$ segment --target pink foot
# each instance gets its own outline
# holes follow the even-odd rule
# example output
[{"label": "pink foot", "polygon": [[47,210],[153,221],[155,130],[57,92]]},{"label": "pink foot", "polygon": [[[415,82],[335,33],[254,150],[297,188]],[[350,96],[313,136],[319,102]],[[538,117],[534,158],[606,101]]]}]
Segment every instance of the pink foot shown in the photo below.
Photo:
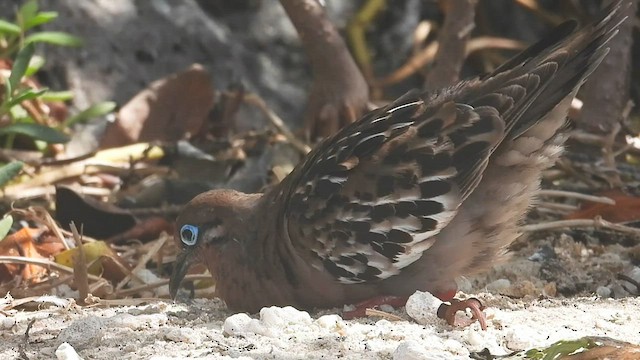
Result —
[{"label": "pink foot", "polygon": [[350,311],[344,311],[342,315],[343,319],[350,320],[356,318],[361,318],[366,316],[366,309],[371,308],[379,307],[381,305],[389,305],[393,307],[401,307],[405,305],[407,301],[408,297],[388,296],[378,296],[355,304],[355,309]]},{"label": "pink foot", "polygon": [[[445,319],[449,325],[460,327],[465,327],[470,325],[476,320],[478,320],[483,331],[487,329],[486,317],[482,311],[485,308],[479,300],[475,298],[470,298],[465,300],[451,299],[450,304],[442,304],[438,310],[437,314],[439,318]],[[465,310],[470,309],[472,314],[471,318],[466,317],[462,319],[456,317],[456,312]]]}]

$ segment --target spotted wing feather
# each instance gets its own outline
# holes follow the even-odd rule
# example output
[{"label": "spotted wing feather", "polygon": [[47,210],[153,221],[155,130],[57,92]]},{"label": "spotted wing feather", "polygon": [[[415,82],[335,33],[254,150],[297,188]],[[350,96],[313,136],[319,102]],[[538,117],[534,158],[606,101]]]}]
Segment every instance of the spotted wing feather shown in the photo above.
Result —
[{"label": "spotted wing feather", "polygon": [[504,135],[504,123],[497,108],[489,106],[474,107],[444,98],[426,101],[419,93],[410,93],[387,107],[374,111],[358,122],[353,124],[319,146],[283,183],[283,189],[289,189],[285,216],[289,235],[298,251],[308,256],[315,267],[326,270],[343,283],[356,283],[388,278],[418,259],[433,243],[435,235],[451,221],[461,203],[475,187],[481,177],[491,151]]}]

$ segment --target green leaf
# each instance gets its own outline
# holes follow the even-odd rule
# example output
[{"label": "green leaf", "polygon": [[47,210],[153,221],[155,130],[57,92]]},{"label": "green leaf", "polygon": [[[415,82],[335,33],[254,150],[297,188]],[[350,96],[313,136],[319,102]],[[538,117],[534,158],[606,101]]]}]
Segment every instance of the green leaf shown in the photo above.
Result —
[{"label": "green leaf", "polygon": [[36,15],[38,11],[38,4],[36,0],[29,0],[22,5],[18,11],[18,20],[25,31],[27,29],[23,26],[32,20]]},{"label": "green leaf", "polygon": [[50,22],[58,17],[58,12],[40,12],[36,14],[31,18],[23,23],[23,27],[25,31],[32,28],[40,25],[45,24]]},{"label": "green leaf", "polygon": [[42,101],[65,101],[72,100],[74,96],[74,95],[72,91],[47,91],[40,97]]},{"label": "green leaf", "polygon": [[77,123],[86,121],[93,118],[105,115],[112,112],[116,107],[116,102],[103,102],[94,105],[69,118],[63,123],[62,127],[69,127]]},{"label": "green leaf", "polygon": [[31,43],[20,50],[17,55],[12,68],[8,83],[11,89],[16,89],[25,73],[28,66],[31,58],[34,52],[34,47]]},{"label": "green leaf", "polygon": [[15,35],[20,35],[21,31],[20,27],[17,25],[7,21],[3,20],[0,19],[0,33],[3,33]]},{"label": "green leaf", "polygon": [[50,143],[65,143],[69,141],[69,137],[60,131],[43,125],[32,123],[18,123],[1,128],[0,129],[0,135],[11,134],[20,134],[25,135],[35,140],[41,140]]},{"label": "green leaf", "polygon": [[18,161],[14,161],[0,167],[0,187],[4,187],[7,183],[17,176],[23,167],[24,163]]},{"label": "green leaf", "polygon": [[64,46],[77,47],[82,45],[82,41],[80,38],[64,32],[57,32],[52,31],[48,32],[42,32],[36,33],[28,36],[24,39],[25,44],[30,44],[34,43],[39,42],[47,43],[55,45]]},{"label": "green leaf", "polygon": [[[7,235],[11,229],[11,227],[13,224],[13,219],[11,215],[7,215],[1,219],[0,222],[0,241],[4,239]],[[0,171],[2,170],[1,168]]]},{"label": "green leaf", "polygon": [[34,55],[31,60],[25,72],[24,76],[28,77],[33,75],[42,68],[42,67],[45,63],[45,61],[43,57],[36,55]]},{"label": "green leaf", "polygon": [[38,97],[45,93],[48,89],[42,89],[36,90],[29,88],[19,92],[19,93],[15,95],[7,102],[5,106],[9,108],[14,106],[24,101],[33,99]]},{"label": "green leaf", "polygon": [[561,356],[576,353],[582,350],[586,350],[598,346],[598,344],[588,337],[574,340],[561,340],[554,343],[545,349],[532,349],[525,352],[525,358],[537,360],[552,360],[560,358]]}]

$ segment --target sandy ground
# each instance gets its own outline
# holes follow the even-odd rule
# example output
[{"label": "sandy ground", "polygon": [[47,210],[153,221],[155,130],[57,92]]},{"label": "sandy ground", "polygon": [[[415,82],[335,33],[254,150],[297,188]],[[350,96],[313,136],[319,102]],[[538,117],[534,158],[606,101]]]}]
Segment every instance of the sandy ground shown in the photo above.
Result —
[{"label": "sandy ground", "polygon": [[[522,358],[523,350],[545,347],[559,340],[572,340],[587,336],[603,336],[640,345],[640,299],[632,282],[640,282],[640,269],[635,265],[634,251],[615,242],[608,245],[580,243],[566,234],[538,234],[515,243],[513,255],[509,261],[475,277],[459,280],[458,285],[463,292],[479,298],[487,306],[488,330],[483,332],[477,323],[465,329],[454,328],[434,316],[434,305],[430,308],[416,296],[405,309],[382,309],[398,318],[373,316],[363,319],[345,321],[339,316],[342,308],[308,313],[289,308],[269,308],[256,315],[232,314],[221,301],[198,299],[187,305],[155,300],[138,306],[82,307],[67,299],[49,297],[19,305],[26,300],[0,299],[0,359],[52,359],[160,359],[188,358],[209,359],[465,359],[487,348],[491,355],[520,354],[508,358]],[[164,285],[149,296],[167,296],[168,288]],[[77,297],[77,292],[68,289],[64,297]],[[629,281],[615,279],[624,273]],[[120,301],[130,304],[137,300],[125,299]],[[486,354],[475,359],[487,359]]]},{"label": "sandy ground", "polygon": [[[158,302],[146,305],[105,308],[81,308],[70,302],[61,301],[57,306],[48,303],[36,311],[9,310],[0,315],[1,334],[0,359],[18,359],[21,351],[30,359],[73,359],[73,349],[83,359],[162,359],[185,358],[220,359],[460,359],[469,358],[471,353],[487,349],[494,355],[508,354],[516,351],[547,346],[558,340],[570,340],[585,336],[605,336],[638,344],[640,340],[640,298],[618,299],[577,298],[570,300],[541,300],[525,301],[487,294],[478,295],[490,307],[485,311],[489,319],[489,330],[481,331],[477,323],[465,329],[456,329],[437,319],[422,326],[409,318],[403,308],[393,312],[404,320],[389,320],[376,317],[347,321],[339,318],[339,309],[310,314],[290,308],[265,308],[261,313],[252,316],[230,314],[218,300],[196,300],[190,305]],[[29,336],[25,341],[25,331],[32,320]]]}]

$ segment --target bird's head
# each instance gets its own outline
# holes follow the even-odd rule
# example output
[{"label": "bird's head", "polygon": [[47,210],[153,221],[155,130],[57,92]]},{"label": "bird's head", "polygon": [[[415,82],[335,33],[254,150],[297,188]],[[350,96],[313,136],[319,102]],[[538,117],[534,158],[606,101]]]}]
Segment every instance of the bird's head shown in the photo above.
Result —
[{"label": "bird's head", "polygon": [[174,236],[182,250],[177,257],[169,285],[171,297],[175,297],[182,281],[191,265],[195,262],[209,256],[224,253],[224,248],[232,242],[242,241],[253,225],[252,220],[255,207],[261,196],[260,194],[247,194],[231,190],[213,190],[197,196],[186,205],[179,215],[176,221],[176,230]]}]

